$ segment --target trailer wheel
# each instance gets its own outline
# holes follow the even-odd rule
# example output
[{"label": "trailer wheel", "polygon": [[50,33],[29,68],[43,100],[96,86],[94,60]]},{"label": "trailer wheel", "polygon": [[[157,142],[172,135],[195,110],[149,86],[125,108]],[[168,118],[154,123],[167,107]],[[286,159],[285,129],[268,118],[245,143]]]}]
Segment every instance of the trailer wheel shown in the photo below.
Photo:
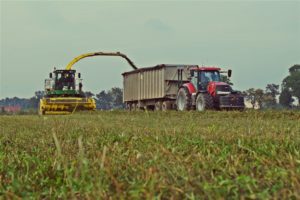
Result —
[{"label": "trailer wheel", "polygon": [[183,111],[192,109],[191,108],[191,96],[187,88],[182,87],[184,88],[180,88],[178,92],[176,102],[178,112],[179,111]]},{"label": "trailer wheel", "polygon": [[198,95],[196,99],[196,110],[198,111],[202,111],[206,110],[213,109],[213,99],[209,94],[205,93],[202,93],[198,94]]},{"label": "trailer wheel", "polygon": [[172,107],[171,102],[167,101],[164,101],[162,104],[162,111],[172,110],[171,109]]},{"label": "trailer wheel", "polygon": [[135,104],[134,111],[139,111],[143,108],[141,108],[139,103],[135,103],[134,106]]},{"label": "trailer wheel", "polygon": [[156,106],[151,105],[147,105],[149,106],[145,106],[145,110],[150,111],[154,111],[155,107]]},{"label": "trailer wheel", "polygon": [[136,111],[137,109],[136,110],[136,105],[137,104],[133,103],[131,105],[131,111]]},{"label": "trailer wheel", "polygon": [[161,111],[162,109],[162,105],[160,101],[157,101],[155,104],[155,111]]},{"label": "trailer wheel", "polygon": [[131,103],[127,103],[126,105],[126,109],[129,111],[133,110],[132,109],[132,104]]}]

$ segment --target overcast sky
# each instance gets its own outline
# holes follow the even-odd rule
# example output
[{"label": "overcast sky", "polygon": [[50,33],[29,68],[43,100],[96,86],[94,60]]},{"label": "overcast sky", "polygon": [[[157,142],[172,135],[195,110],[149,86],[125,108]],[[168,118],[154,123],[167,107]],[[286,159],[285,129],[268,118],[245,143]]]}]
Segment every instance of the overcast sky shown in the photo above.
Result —
[{"label": "overcast sky", "polygon": [[[0,98],[9,97],[32,97],[35,91],[44,89],[44,80],[54,67],[63,68],[76,56],[83,53],[98,51],[120,51],[126,54],[134,61],[136,65],[145,67],[163,63],[174,64],[194,64],[224,67],[233,69],[232,80],[236,89],[243,90],[251,87],[258,88],[263,88],[269,83],[275,83],[280,84],[282,80],[288,73],[288,67],[300,62],[300,1],[268,1],[262,2],[242,1],[186,2],[161,1],[111,2],[66,2],[41,2],[1,1],[1,85]],[[75,69],[81,72],[84,79],[84,89],[97,93],[104,89],[109,89],[115,86],[122,87],[122,72],[131,70],[130,66],[123,59],[116,57],[94,57],[85,59],[75,64]]]}]

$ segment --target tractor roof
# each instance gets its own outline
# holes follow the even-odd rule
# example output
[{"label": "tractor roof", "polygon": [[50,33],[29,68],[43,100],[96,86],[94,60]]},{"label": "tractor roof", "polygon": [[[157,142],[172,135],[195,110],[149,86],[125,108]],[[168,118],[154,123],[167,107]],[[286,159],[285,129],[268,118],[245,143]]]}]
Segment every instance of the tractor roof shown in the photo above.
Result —
[{"label": "tractor roof", "polygon": [[219,71],[222,69],[220,68],[215,67],[211,66],[206,66],[208,67],[201,66],[203,67],[194,67],[189,70],[202,71]]}]

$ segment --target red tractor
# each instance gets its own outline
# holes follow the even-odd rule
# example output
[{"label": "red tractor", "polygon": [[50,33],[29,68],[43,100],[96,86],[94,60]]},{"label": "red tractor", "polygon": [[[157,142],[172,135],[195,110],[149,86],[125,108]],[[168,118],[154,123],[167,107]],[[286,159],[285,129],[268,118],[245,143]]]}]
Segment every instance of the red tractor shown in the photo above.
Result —
[{"label": "red tractor", "polygon": [[[226,83],[221,81],[221,77],[220,73],[224,73],[220,68],[212,67],[193,67],[189,69],[190,73],[190,76],[187,81],[183,81],[178,91],[177,96],[176,102],[177,110],[182,111],[195,109],[199,111],[202,111],[210,109],[224,109],[228,110],[231,109],[242,110],[245,108],[244,99],[240,92],[233,90],[230,85]],[[231,70],[228,70],[228,77],[231,77]]]}]

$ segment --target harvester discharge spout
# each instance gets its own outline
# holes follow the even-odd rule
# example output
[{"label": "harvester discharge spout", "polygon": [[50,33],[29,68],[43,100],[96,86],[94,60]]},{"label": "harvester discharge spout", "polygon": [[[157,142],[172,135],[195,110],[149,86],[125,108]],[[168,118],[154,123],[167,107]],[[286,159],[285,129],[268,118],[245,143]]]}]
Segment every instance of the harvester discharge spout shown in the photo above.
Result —
[{"label": "harvester discharge spout", "polygon": [[87,57],[100,56],[119,56],[125,59],[126,59],[126,60],[132,68],[136,70],[137,69],[138,69],[134,63],[124,54],[120,52],[93,52],[95,53],[90,53],[79,55],[81,56],[76,57],[66,66],[66,70],[71,70],[74,64],[78,62],[80,60]]}]

